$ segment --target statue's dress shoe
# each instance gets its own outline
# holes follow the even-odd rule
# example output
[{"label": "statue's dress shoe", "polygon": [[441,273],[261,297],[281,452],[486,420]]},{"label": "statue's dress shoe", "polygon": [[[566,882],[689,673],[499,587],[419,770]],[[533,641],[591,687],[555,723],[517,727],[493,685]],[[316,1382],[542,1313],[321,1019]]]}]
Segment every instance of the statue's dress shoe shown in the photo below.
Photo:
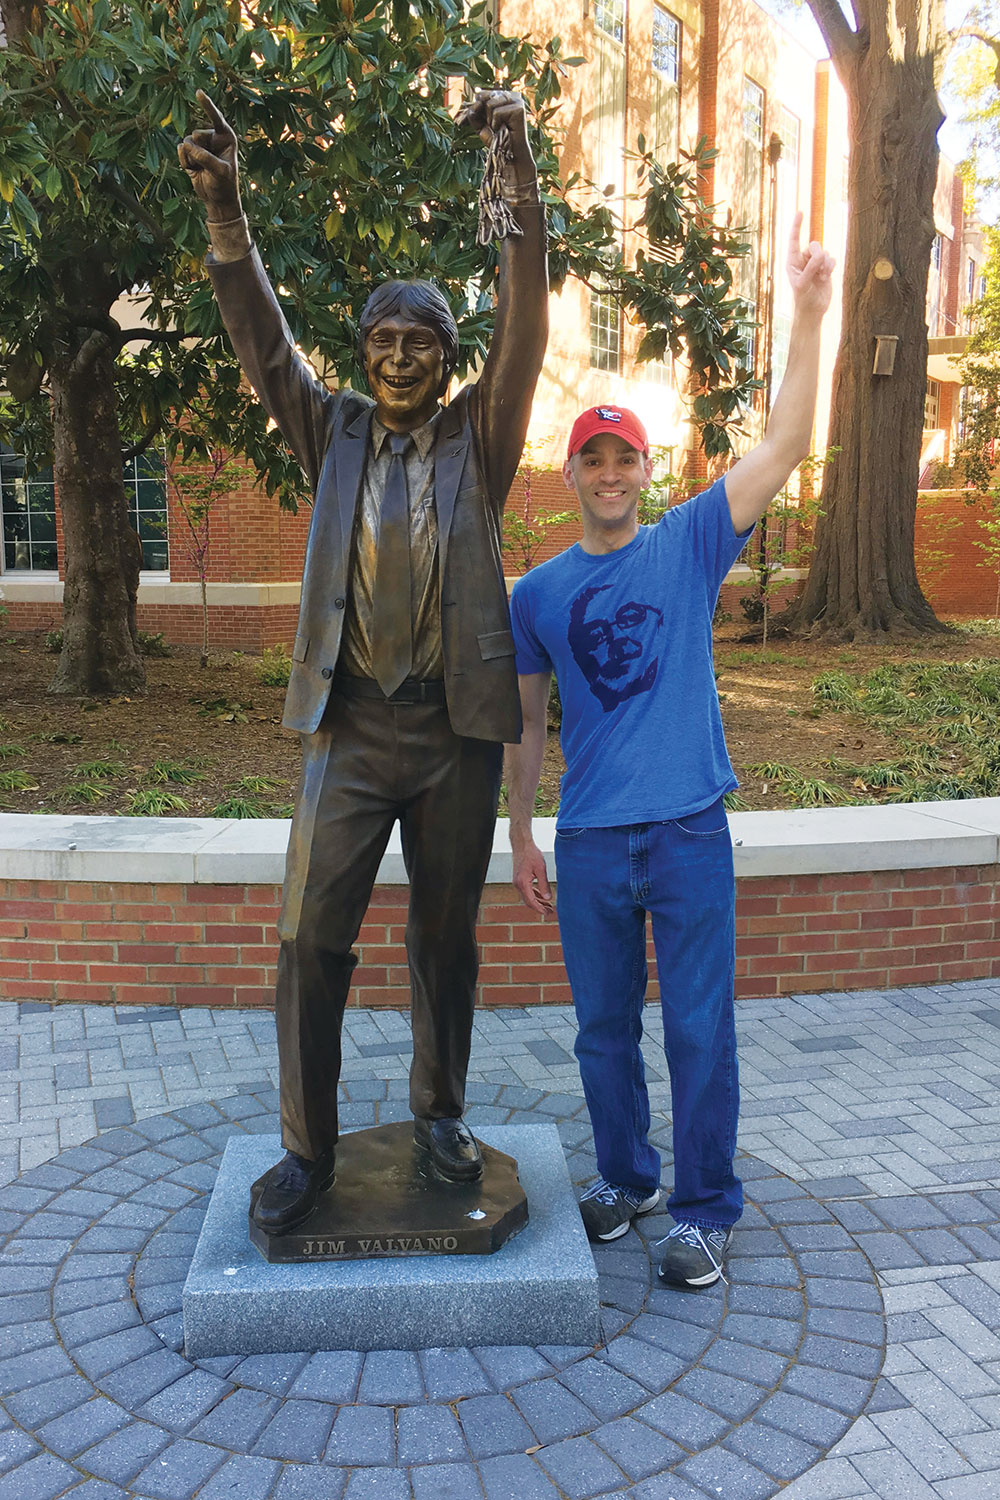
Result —
[{"label": "statue's dress shoe", "polygon": [[414,1122],[414,1139],[417,1144],[429,1151],[432,1162],[442,1176],[455,1182],[476,1181],[483,1173],[483,1160],[479,1147],[462,1118],[429,1119],[417,1117]]},{"label": "statue's dress shoe", "polygon": [[263,1188],[253,1207],[253,1218],[258,1227],[272,1234],[283,1234],[301,1224],[314,1209],[319,1194],[331,1185],[335,1176],[333,1152],[326,1152],[313,1162],[288,1150],[282,1159],[263,1176]]}]

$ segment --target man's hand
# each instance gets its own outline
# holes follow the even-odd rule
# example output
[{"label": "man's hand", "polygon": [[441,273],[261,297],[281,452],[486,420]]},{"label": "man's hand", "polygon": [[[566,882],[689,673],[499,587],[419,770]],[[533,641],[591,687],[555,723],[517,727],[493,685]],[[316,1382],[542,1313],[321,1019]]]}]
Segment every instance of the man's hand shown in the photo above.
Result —
[{"label": "man's hand", "polygon": [[477,130],[487,147],[496,133],[505,125],[510,133],[509,149],[512,160],[505,166],[505,177],[510,169],[515,180],[522,183],[535,177],[535,163],[528,139],[525,103],[520,93],[501,90],[479,90],[473,99],[460,110],[455,123],[466,124]]},{"label": "man's hand", "polygon": [[824,250],[819,242],[810,242],[803,251],[800,244],[803,215],[801,211],[795,215],[789,240],[787,263],[787,272],[794,299],[796,312],[821,318],[829,308],[832,292],[832,274],[835,263],[834,258]]},{"label": "man's hand", "polygon": [[196,194],[205,204],[209,222],[226,222],[239,218],[242,212],[239,190],[236,135],[215,104],[204,91],[198,90],[197,97],[210,122],[210,128],[193,131],[178,147],[178,159],[190,178]]},{"label": "man's hand", "polygon": [[551,916],[555,912],[543,854],[532,840],[513,849],[513,883],[526,907],[542,916]]}]

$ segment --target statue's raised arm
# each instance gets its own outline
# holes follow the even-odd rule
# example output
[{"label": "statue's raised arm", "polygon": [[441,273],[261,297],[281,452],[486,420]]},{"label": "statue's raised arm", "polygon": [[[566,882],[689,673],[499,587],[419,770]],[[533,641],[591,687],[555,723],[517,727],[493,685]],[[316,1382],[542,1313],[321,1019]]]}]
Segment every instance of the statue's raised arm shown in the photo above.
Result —
[{"label": "statue's raised arm", "polygon": [[236,134],[213,101],[204,91],[198,90],[197,97],[210,122],[209,127],[194,131],[178,145],[179,161],[191,180],[195,193],[204,204],[208,222],[222,223],[237,219],[242,215],[239,186],[238,145]]},{"label": "statue's raised arm", "polygon": [[493,338],[476,393],[489,491],[501,507],[513,479],[523,449],[535,387],[545,353],[548,330],[548,291],[545,217],[539,194],[536,166],[528,137],[525,103],[520,94],[503,90],[480,91],[460,113],[457,120],[478,130],[488,149],[486,190],[490,190],[491,152],[496,135],[501,146],[497,188],[514,229],[501,241],[499,286]]}]

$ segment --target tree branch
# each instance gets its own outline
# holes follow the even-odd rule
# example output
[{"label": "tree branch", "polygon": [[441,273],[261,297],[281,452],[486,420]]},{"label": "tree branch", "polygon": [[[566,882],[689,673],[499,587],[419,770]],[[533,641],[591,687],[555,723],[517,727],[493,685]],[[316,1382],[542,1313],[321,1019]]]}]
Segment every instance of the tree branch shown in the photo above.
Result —
[{"label": "tree branch", "polygon": [[151,422],[138,441],[122,450],[122,460],[123,464],[128,462],[145,452],[157,435],[160,429],[160,422]]},{"label": "tree branch", "polygon": [[95,330],[87,338],[81,346],[73,361],[73,369],[75,373],[81,374],[87,371],[95,362],[101,353],[109,347],[110,341],[103,331]]},{"label": "tree branch", "polygon": [[142,327],[121,330],[118,334],[116,340],[120,348],[132,341],[144,340],[148,342],[171,343],[180,343],[187,336],[182,330],[164,330],[160,331]]},{"label": "tree branch", "polygon": [[962,27],[949,32],[949,38],[953,44],[959,40],[966,38],[975,40],[993,51],[996,58],[996,64],[994,72],[994,84],[1000,91],[1000,37],[991,37],[972,27]]},{"label": "tree branch", "polygon": [[128,210],[150,233],[157,244],[164,246],[173,244],[162,228],[136,197],[125,189],[112,178],[103,176],[99,181],[101,186],[120,204]]},{"label": "tree branch", "polygon": [[[858,45],[857,34],[851,28],[838,0],[806,0],[835,63],[840,59],[855,55]],[[858,15],[860,0],[852,7],[859,21],[863,18]]]}]

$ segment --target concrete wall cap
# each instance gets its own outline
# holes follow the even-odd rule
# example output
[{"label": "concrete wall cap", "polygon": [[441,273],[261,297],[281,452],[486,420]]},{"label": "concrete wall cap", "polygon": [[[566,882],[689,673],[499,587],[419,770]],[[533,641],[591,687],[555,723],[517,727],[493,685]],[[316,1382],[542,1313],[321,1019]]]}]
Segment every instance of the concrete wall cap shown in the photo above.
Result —
[{"label": "concrete wall cap", "polygon": [[[278,884],[282,879],[290,821],[273,819],[243,820],[47,815],[0,813],[0,877],[24,880],[88,880],[113,883]],[[1000,797],[964,801],[730,814],[736,874],[744,878],[997,864],[1000,860]],[[499,819],[487,881],[491,884],[509,884],[512,873],[508,820]],[[380,885],[406,884],[398,827],[393,833],[378,873]],[[539,817],[534,824],[535,839],[552,866],[556,819]]]}]

